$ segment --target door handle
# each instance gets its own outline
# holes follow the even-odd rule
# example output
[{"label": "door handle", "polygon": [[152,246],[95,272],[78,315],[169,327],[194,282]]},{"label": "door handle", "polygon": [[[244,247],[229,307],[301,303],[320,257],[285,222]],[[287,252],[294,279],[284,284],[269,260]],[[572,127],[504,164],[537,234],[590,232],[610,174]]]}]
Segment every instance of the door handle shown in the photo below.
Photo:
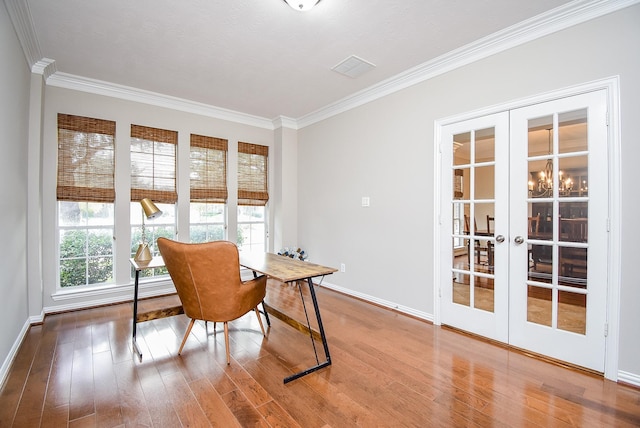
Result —
[{"label": "door handle", "polygon": [[523,243],[524,242],[524,238],[521,236],[516,236],[514,240],[515,243],[519,245]]},{"label": "door handle", "polygon": [[496,242],[501,243],[505,241],[505,237],[502,235],[497,235],[496,238]]}]

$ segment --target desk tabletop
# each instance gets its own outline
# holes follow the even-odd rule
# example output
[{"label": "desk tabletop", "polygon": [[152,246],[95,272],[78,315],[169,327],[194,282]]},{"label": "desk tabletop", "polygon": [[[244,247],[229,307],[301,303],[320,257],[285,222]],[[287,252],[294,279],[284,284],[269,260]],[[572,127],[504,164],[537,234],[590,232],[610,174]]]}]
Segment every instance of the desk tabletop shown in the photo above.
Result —
[{"label": "desk tabletop", "polygon": [[337,271],[337,269],[316,264],[270,253],[250,253],[240,253],[240,265],[254,271],[268,276],[283,282],[287,282],[327,275]]},{"label": "desk tabletop", "polygon": [[147,269],[164,267],[165,265],[163,258],[161,256],[152,257],[151,261],[137,261],[133,258],[130,258],[130,262],[136,271]]}]

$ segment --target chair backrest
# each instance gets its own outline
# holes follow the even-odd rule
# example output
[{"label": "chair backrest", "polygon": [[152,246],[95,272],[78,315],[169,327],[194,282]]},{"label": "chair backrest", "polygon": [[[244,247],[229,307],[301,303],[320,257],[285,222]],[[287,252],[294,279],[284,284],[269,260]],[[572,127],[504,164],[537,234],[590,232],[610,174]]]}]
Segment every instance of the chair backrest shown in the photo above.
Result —
[{"label": "chair backrest", "polygon": [[569,241],[574,242],[588,242],[588,218],[571,218],[569,219],[561,218],[561,226],[562,238]]},{"label": "chair backrest", "polygon": [[[238,249],[235,244],[227,241],[218,241],[196,244],[184,243],[158,237],[157,245],[178,293],[186,315],[190,318],[213,321],[229,321],[243,315],[254,306],[247,308],[246,299],[242,292]],[[265,297],[263,293],[258,301]]]},{"label": "chair backrest", "polygon": [[533,234],[538,234],[539,230],[540,222],[540,213],[539,213],[535,216],[528,217],[528,231],[530,235]]},{"label": "chair backrest", "polygon": [[493,234],[494,231],[495,217],[490,215],[487,215],[486,218],[487,228],[486,230],[488,234]]},{"label": "chair backrest", "polygon": [[[465,228],[464,231],[466,232],[470,232],[470,225],[469,216],[465,214],[464,215]],[[477,224],[474,217],[474,232],[476,232],[478,231]]]}]

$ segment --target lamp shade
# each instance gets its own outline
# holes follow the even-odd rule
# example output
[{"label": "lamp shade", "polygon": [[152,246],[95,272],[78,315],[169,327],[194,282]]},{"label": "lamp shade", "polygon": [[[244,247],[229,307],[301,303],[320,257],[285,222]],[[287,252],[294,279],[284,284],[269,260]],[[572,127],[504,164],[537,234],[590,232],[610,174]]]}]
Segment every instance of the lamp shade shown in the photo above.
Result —
[{"label": "lamp shade", "polygon": [[153,219],[161,215],[162,215],[162,211],[148,198],[145,198],[140,201],[140,203],[147,219]]},{"label": "lamp shade", "polygon": [[320,0],[284,0],[289,6],[296,10],[301,11],[307,11],[313,8],[314,6],[320,2]]}]

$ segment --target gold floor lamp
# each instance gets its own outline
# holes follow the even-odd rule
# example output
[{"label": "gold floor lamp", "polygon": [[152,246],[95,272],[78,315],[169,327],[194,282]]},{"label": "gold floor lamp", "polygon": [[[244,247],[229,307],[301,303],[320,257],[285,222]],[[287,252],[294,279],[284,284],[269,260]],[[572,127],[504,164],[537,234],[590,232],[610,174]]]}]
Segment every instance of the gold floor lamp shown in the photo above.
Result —
[{"label": "gold floor lamp", "polygon": [[146,262],[151,260],[152,256],[147,242],[145,228],[145,217],[150,220],[162,215],[162,211],[148,198],[143,198],[140,202],[143,211],[142,220],[142,229],[141,242],[133,259],[138,262]]}]

